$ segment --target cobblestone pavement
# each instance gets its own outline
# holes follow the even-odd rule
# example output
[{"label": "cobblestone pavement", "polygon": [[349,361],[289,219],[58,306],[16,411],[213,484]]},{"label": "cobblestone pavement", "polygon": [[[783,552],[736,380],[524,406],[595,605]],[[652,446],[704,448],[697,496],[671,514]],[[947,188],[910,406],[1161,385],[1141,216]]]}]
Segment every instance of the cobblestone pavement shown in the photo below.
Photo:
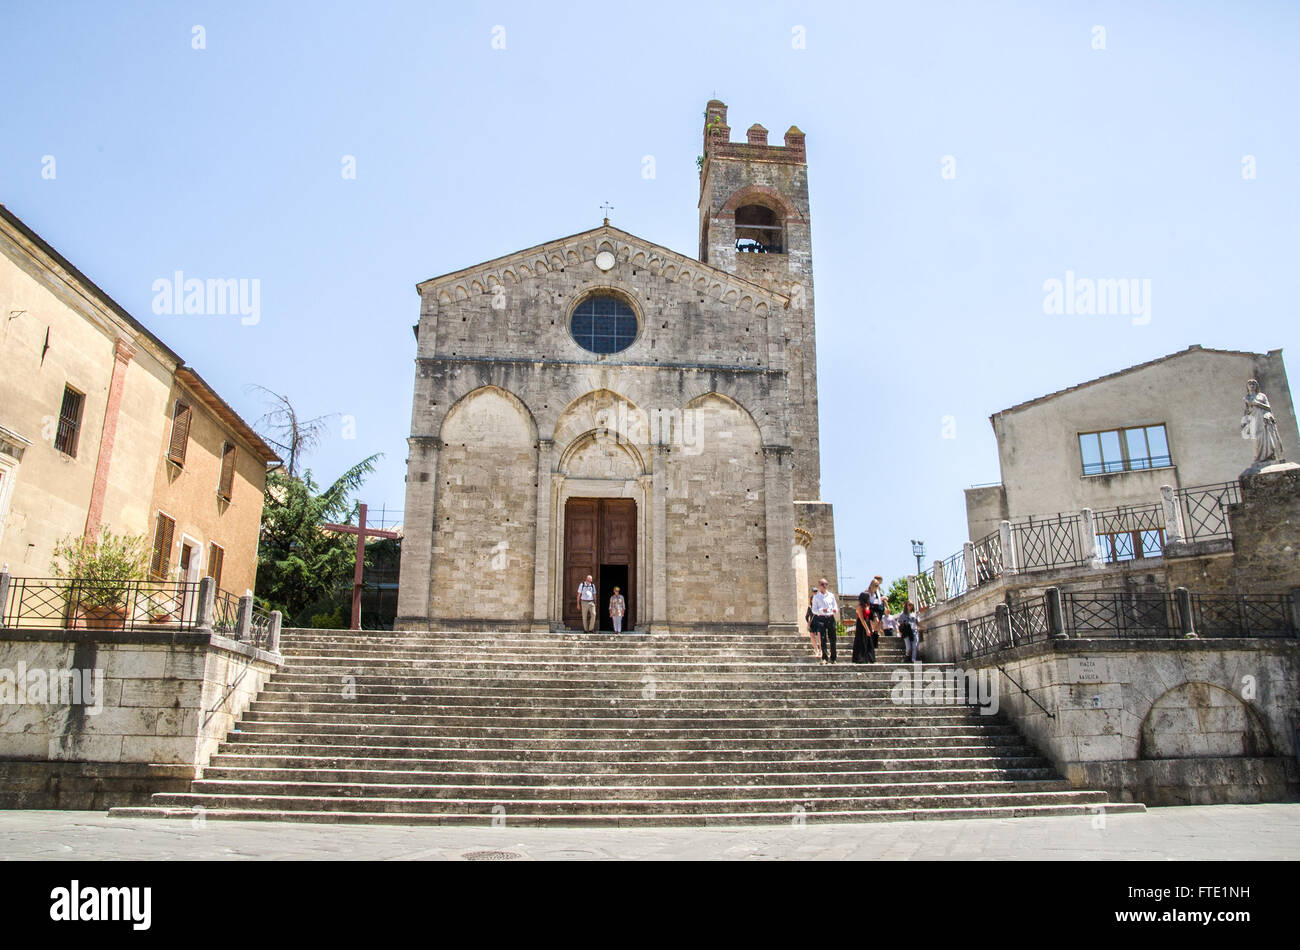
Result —
[{"label": "cobblestone pavement", "polygon": [[891,859],[1014,860],[1018,859],[1271,860],[1300,858],[1300,804],[1167,807],[1104,818],[1078,817],[739,827],[732,828],[574,829],[352,825],[209,821],[110,818],[100,812],[0,811],[0,856],[8,860],[220,860],[283,859],[462,860],[468,851],[506,851],[531,860],[648,859]]}]

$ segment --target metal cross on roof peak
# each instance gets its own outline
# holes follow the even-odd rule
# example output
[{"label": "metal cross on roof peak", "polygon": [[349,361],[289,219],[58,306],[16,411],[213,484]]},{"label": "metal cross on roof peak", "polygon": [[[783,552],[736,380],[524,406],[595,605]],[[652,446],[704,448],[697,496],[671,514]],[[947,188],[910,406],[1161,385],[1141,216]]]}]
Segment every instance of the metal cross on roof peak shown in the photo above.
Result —
[{"label": "metal cross on roof peak", "polygon": [[609,226],[609,213],[615,208],[607,201],[600,206],[604,213],[604,225]]}]

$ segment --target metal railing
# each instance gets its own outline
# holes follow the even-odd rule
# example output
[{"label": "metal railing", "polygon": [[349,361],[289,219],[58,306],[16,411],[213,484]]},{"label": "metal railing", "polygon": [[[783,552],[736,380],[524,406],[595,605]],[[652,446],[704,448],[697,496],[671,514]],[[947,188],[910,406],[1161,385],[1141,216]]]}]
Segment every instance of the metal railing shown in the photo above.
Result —
[{"label": "metal railing", "polygon": [[937,603],[937,594],[933,577],[933,569],[917,575],[916,592],[918,608],[932,606]]},{"label": "metal railing", "polygon": [[1227,514],[1227,506],[1240,502],[1240,482],[1234,481],[1220,484],[1176,489],[1175,502],[1181,514],[1185,541],[1202,541],[1214,539],[1226,539],[1230,537],[1230,527]]},{"label": "metal railing", "polygon": [[1078,638],[1165,638],[1181,636],[1174,594],[1142,594],[1123,592],[1083,594],[1062,593],[1062,607],[1065,630],[1068,636]]},{"label": "metal railing", "polygon": [[990,581],[1001,575],[1004,570],[1004,555],[1002,549],[1000,531],[995,531],[973,544],[974,551],[977,585],[981,585]]},{"label": "metal railing", "polygon": [[191,629],[197,626],[199,584],[152,581],[107,581],[77,578],[48,578],[10,577],[9,595],[0,609],[4,626],[22,628],[50,628],[100,630],[137,630],[164,627]]},{"label": "metal railing", "polygon": [[1001,651],[1011,646],[1009,631],[1002,629],[996,613],[970,619],[967,624],[967,641],[963,646],[963,652],[966,657],[976,657]]},{"label": "metal railing", "polygon": [[254,606],[251,613],[251,621],[249,631],[249,643],[256,648],[264,648],[269,640],[273,624],[273,619],[271,613],[261,608]]},{"label": "metal railing", "polygon": [[1037,520],[1029,520],[1011,524],[1011,532],[1016,554],[1016,566],[1021,572],[1084,564],[1090,560],[1095,546],[1091,537],[1085,542],[1081,515],[1064,513]]},{"label": "metal railing", "polygon": [[1038,597],[1020,602],[1009,609],[1009,622],[1012,645],[1019,645],[1047,639],[1049,635],[1049,623],[1046,597]]},{"label": "metal railing", "polygon": [[1239,637],[1288,638],[1297,636],[1288,595],[1244,595],[1233,597],[1214,597],[1193,594],[1191,598],[1193,610],[1193,624],[1196,634],[1203,638],[1234,638]]},{"label": "metal railing", "polygon": [[947,598],[956,597],[966,593],[968,589],[968,581],[963,550],[942,561],[945,589]]},{"label": "metal railing", "polygon": [[218,589],[214,594],[213,631],[229,636],[233,634],[238,627],[239,615],[239,598],[228,591]]}]

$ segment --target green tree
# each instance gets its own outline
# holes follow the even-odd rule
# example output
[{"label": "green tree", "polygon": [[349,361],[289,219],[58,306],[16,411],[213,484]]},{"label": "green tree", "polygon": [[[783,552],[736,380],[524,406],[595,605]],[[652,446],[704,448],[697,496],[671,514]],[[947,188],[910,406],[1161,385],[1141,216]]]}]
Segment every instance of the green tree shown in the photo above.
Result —
[{"label": "green tree", "polygon": [[350,468],[322,492],[308,469],[299,477],[290,476],[284,469],[268,474],[258,553],[257,596],[270,609],[280,609],[288,625],[308,623],[314,614],[329,613],[343,588],[348,587],[355,568],[355,538],[322,529],[321,525],[328,522],[351,523],[355,508],[350,496],[373,470],[381,454],[375,454]]},{"label": "green tree", "polygon": [[890,585],[886,597],[886,603],[891,614],[902,613],[908,598],[907,581],[906,576],[895,579]]}]

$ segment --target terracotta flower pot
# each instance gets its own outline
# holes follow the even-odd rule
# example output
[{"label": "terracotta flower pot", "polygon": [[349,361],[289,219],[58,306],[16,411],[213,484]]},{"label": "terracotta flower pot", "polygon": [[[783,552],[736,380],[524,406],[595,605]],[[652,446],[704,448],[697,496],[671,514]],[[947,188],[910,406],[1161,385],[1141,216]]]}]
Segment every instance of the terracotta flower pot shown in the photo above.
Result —
[{"label": "terracotta flower pot", "polygon": [[83,629],[120,630],[124,628],[126,615],[124,608],[118,607],[92,606],[82,606],[77,609],[73,626]]}]

